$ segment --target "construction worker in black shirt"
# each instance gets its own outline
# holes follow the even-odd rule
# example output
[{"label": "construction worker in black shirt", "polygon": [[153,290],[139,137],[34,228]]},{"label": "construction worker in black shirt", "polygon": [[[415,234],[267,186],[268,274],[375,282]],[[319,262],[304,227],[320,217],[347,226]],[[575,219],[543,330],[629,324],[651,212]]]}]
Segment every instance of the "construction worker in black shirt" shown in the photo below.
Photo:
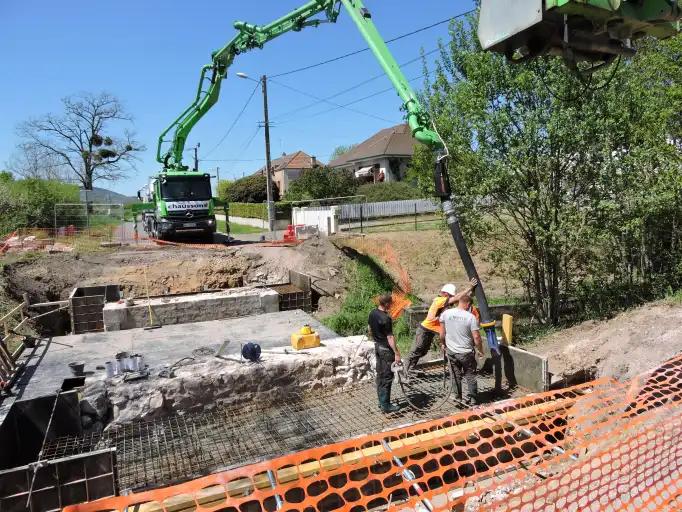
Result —
[{"label": "construction worker in black shirt", "polygon": [[396,345],[392,330],[392,320],[388,312],[392,303],[392,297],[389,293],[380,297],[378,307],[371,312],[368,320],[370,335],[375,344],[377,391],[380,409],[385,413],[397,412],[401,407],[391,404],[390,398],[392,382],[394,377],[391,367],[394,362],[398,364],[401,360],[400,352]]}]

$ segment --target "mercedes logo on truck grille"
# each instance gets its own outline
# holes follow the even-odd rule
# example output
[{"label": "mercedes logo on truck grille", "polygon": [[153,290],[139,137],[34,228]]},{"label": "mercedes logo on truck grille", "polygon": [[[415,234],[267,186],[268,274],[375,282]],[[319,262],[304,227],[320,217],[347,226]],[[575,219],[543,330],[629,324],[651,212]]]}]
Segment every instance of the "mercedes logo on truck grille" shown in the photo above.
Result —
[{"label": "mercedes logo on truck grille", "polygon": [[193,213],[189,210],[188,210],[185,215],[188,219],[193,217]]}]

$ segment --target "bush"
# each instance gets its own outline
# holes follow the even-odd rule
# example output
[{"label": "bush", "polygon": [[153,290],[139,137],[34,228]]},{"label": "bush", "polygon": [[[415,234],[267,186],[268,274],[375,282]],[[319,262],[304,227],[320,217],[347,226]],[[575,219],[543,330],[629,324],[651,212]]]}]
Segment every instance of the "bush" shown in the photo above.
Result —
[{"label": "bush", "polygon": [[37,179],[14,180],[9,173],[0,173],[0,234],[6,234],[23,227],[52,227],[54,220],[54,205],[60,203],[75,203],[79,202],[78,186],[57,181]]},{"label": "bush", "polygon": [[[379,266],[370,258],[366,256],[358,256],[357,261],[349,261],[346,271],[348,292],[339,312],[322,319],[322,323],[340,335],[346,336],[366,334],[369,313],[376,307],[374,299],[381,294],[391,292],[396,285],[389,276],[381,271]],[[405,354],[409,348],[411,341],[411,334],[404,316],[393,323],[393,332],[400,350]]]},{"label": "bush", "polygon": [[229,215],[236,217],[251,218],[267,220],[267,209],[265,203],[229,203]]},{"label": "bush", "polygon": [[424,197],[419,189],[404,182],[383,182],[381,183],[370,183],[361,185],[357,190],[356,194],[365,196],[367,202],[378,202],[402,200],[417,199]]},{"label": "bush", "polygon": [[[242,178],[230,183],[227,187],[225,199],[231,203],[264,203],[267,199],[267,180],[265,176],[259,174]],[[273,181],[273,201],[279,201],[279,191],[276,183]]]},{"label": "bush", "polygon": [[229,198],[228,195],[230,187],[235,183],[231,180],[219,180],[217,187],[217,195],[220,200],[227,202],[229,202]]},{"label": "bush", "polygon": [[286,201],[297,201],[349,196],[354,195],[358,185],[356,180],[352,171],[342,170],[336,170],[326,167],[317,167],[315,168],[303,171],[297,180],[290,184],[285,197]]}]

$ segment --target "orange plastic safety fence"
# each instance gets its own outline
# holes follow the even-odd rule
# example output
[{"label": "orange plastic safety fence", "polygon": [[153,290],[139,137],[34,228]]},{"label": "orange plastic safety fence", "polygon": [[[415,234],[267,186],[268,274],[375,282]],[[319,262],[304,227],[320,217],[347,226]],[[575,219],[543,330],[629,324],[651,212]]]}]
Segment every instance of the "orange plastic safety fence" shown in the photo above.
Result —
[{"label": "orange plastic safety fence", "polygon": [[682,497],[682,355],[626,384],[604,379],[563,390],[538,394],[460,413],[453,416],[309,450],[209,476],[171,487],[67,507],[68,512],[85,512],[109,510],[223,510],[231,512],[273,511],[297,511],[442,510],[489,511],[678,510]]},{"label": "orange plastic safety fence", "polygon": [[390,308],[388,312],[392,319],[396,319],[400,317],[405,309],[412,304],[411,300],[404,293],[399,290],[394,290],[392,293],[392,303]]},{"label": "orange plastic safety fence", "polygon": [[410,293],[412,290],[411,282],[408,271],[404,268],[400,261],[398,254],[390,243],[386,241],[379,243],[375,240],[370,240],[363,238],[355,238],[345,241],[346,244],[361,253],[374,257],[388,269],[393,275],[400,290],[405,293]]}]

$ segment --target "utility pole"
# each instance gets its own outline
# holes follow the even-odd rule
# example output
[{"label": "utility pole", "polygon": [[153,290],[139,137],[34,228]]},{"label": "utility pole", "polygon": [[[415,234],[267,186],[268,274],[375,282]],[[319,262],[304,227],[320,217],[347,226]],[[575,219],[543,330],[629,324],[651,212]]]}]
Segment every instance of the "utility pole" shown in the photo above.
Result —
[{"label": "utility pole", "polygon": [[196,143],[198,144],[194,147],[194,171],[197,172],[198,172],[199,167],[198,162],[198,148],[200,147],[200,143]]},{"label": "utility pole", "polygon": [[272,178],[271,167],[270,142],[269,123],[267,91],[267,76],[263,75],[261,79],[264,104],[264,127],[265,141],[266,163],[266,178],[267,206],[269,230],[272,233],[275,227]]},{"label": "utility pole", "polygon": [[216,170],[216,197],[218,197],[218,193],[220,177],[219,172],[219,168],[217,165]]}]

